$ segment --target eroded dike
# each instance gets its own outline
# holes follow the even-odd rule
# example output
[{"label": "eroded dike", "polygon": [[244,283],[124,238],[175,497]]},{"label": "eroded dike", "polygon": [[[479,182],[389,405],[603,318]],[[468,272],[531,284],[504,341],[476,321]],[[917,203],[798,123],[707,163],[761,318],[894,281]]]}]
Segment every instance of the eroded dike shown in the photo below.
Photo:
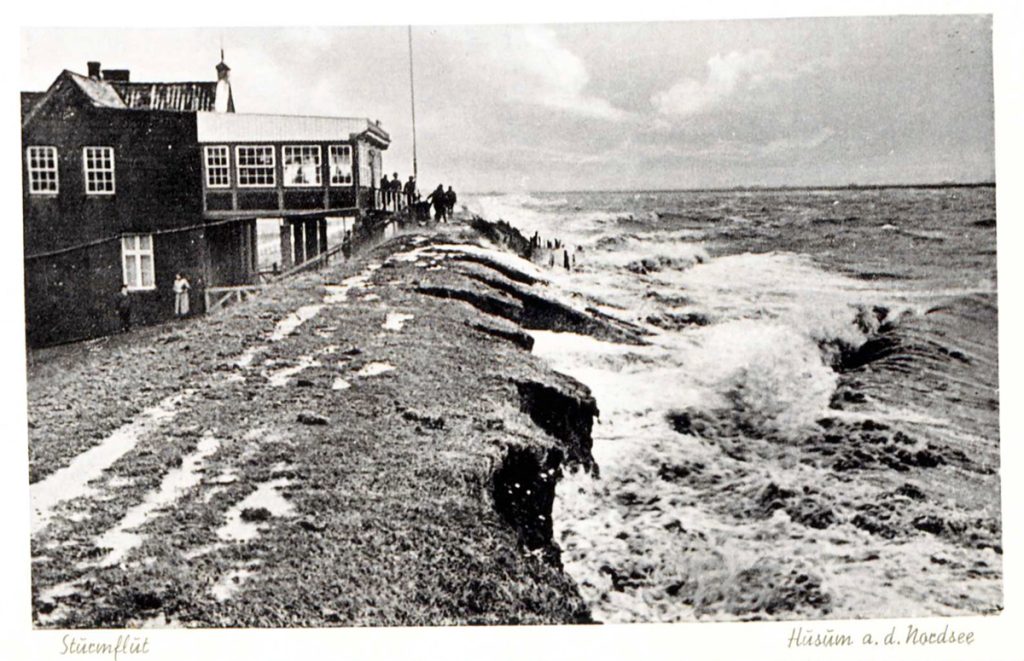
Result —
[{"label": "eroded dike", "polygon": [[598,471],[591,455],[591,430],[599,407],[586,386],[549,368],[530,353],[532,329],[571,331],[631,344],[645,341],[635,328],[546,297],[543,276],[511,255],[480,249],[482,240],[522,249],[509,227],[480,225],[404,234],[346,263],[273,285],[261,296],[207,318],[34,354],[29,369],[29,452],[33,506],[33,617],[37,626],[72,627],[176,626],[203,627],[584,623],[592,619],[573,582],[562,570],[550,520],[556,485],[565,470]]}]

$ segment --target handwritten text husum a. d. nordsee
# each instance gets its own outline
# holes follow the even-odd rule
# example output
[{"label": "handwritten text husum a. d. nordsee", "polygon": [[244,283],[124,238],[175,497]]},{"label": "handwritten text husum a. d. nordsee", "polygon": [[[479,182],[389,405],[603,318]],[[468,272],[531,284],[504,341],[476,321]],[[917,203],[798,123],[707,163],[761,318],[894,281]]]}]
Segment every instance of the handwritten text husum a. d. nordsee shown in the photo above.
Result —
[{"label": "handwritten text husum a. d. nordsee", "polygon": [[899,631],[894,625],[889,632],[877,636],[871,633],[864,633],[859,640],[849,634],[829,628],[822,631],[808,628],[796,627],[791,630],[787,647],[791,648],[804,647],[850,647],[857,644],[871,646],[945,646],[952,645],[969,646],[975,642],[974,631],[955,631],[947,624],[942,629],[921,627],[914,625],[907,625],[905,632]]}]

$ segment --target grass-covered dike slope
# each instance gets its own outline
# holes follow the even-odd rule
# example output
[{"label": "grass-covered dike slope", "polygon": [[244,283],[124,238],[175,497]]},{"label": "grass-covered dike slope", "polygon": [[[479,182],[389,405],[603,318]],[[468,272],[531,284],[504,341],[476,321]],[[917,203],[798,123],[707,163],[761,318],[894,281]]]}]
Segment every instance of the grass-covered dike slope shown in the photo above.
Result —
[{"label": "grass-covered dike slope", "polygon": [[575,586],[563,572],[552,536],[551,510],[557,481],[566,470],[594,470],[590,433],[598,408],[587,387],[548,368],[530,352],[529,328],[572,330],[621,341],[641,342],[634,329],[544,297],[544,283],[514,262],[457,244],[503,245],[515,252],[523,239],[509,227],[474,221],[472,225],[408,232],[353,259],[270,286],[263,295],[212,316],[31,354],[28,378],[30,486],[46,508],[44,525],[33,524],[33,615],[36,626],[100,628],[167,624],[191,627],[228,627],[584,623],[592,619]]}]

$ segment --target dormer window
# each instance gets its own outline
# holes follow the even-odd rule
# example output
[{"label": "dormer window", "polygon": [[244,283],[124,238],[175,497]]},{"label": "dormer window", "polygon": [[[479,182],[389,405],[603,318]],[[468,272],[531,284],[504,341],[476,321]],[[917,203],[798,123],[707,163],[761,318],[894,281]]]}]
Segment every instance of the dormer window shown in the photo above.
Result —
[{"label": "dormer window", "polygon": [[83,151],[83,161],[85,180],[85,190],[86,194],[105,195],[111,195],[115,193],[114,151],[113,147],[85,147]]},{"label": "dormer window", "polygon": [[59,193],[57,158],[57,148],[50,146],[33,146],[26,149],[26,158],[29,190],[29,194],[44,195],[51,195]]}]

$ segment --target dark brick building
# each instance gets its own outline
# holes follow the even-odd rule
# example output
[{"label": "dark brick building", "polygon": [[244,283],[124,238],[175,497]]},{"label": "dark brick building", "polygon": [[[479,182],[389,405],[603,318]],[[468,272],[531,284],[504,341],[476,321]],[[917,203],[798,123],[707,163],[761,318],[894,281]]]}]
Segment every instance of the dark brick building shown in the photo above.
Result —
[{"label": "dark brick building", "polygon": [[219,62],[216,82],[133,83],[127,70],[101,70],[98,63],[90,63],[87,77],[64,70],[45,93],[22,93],[23,205],[27,342],[34,347],[110,334],[121,327],[114,302],[123,283],[129,286],[134,324],[156,323],[174,316],[172,283],[177,272],[192,282],[192,310],[202,313],[204,288],[253,283],[257,272],[256,218],[281,217],[282,265],[303,261],[325,250],[327,216],[359,216],[374,207],[373,183],[381,174],[380,154],[390,141],[378,124],[365,119],[236,114],[227,64]]}]

